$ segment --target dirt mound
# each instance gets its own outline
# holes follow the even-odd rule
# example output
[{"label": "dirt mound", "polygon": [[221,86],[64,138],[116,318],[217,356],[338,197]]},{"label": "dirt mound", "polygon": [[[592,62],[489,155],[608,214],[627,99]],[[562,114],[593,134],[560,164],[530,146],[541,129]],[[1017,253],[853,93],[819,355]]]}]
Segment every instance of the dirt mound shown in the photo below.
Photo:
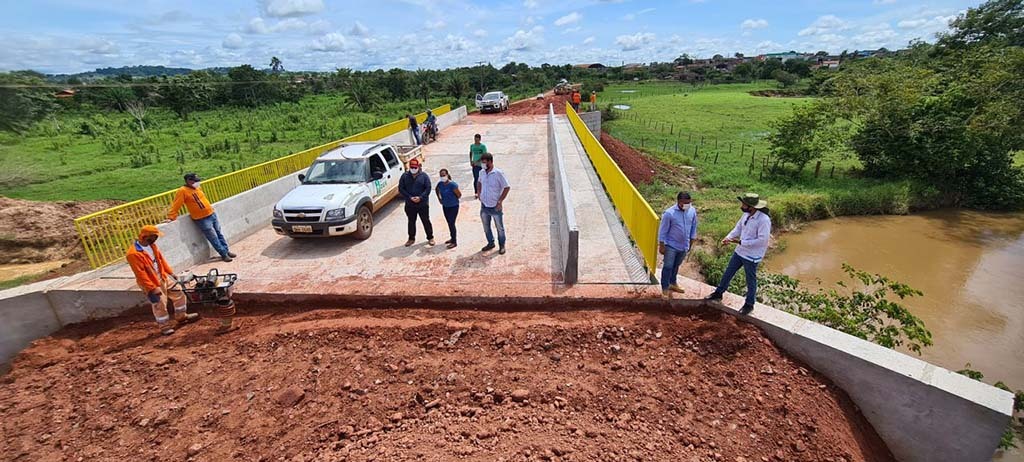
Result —
[{"label": "dirt mound", "polygon": [[554,110],[556,114],[565,114],[565,104],[569,99],[569,95],[555,95],[549,92],[540,100],[533,98],[512,104],[509,109],[505,114],[510,115],[544,115],[548,114],[548,108],[550,104],[554,104]]},{"label": "dirt mound", "polygon": [[154,335],[152,321],[142,314],[67,328],[35,343],[18,357],[0,387],[0,460],[189,460],[502,461],[550,460],[573,461],[889,461],[893,458],[843,392],[782,354],[753,327],[716,312],[700,316],[599,311],[555,313],[441,312],[417,310],[323,310],[307,312],[251,313],[241,318],[243,329],[221,338],[211,335],[216,322],[207,318],[168,337]]},{"label": "dirt mound", "polygon": [[82,260],[85,254],[73,226],[75,218],[120,204],[122,202],[113,200],[78,202],[40,202],[0,197],[0,264],[17,264],[34,263],[59,260]]},{"label": "dirt mound", "polygon": [[600,142],[630,181],[636,184],[643,184],[650,183],[657,179],[669,184],[689,187],[693,190],[694,184],[692,173],[645,154],[635,149],[626,143],[612,136],[606,132],[602,132]]}]

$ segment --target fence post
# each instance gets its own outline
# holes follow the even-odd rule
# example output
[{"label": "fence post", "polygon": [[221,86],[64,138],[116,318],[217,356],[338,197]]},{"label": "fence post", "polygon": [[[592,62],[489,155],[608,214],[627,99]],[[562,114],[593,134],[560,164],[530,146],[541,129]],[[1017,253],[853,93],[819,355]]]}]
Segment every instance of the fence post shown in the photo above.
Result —
[{"label": "fence post", "polygon": [[645,142],[645,138],[642,138],[641,141],[641,146],[643,149]]},{"label": "fence post", "polygon": [[835,166],[833,163],[833,165],[830,172],[830,178],[834,178],[833,177],[835,170]]},{"label": "fence post", "polygon": [[694,154],[695,160],[698,156],[698,146],[696,145],[694,145]]},{"label": "fence post", "polygon": [[819,159],[816,164],[814,176],[817,178],[819,177],[820,169],[821,165],[821,161]]},{"label": "fence post", "polygon": [[717,165],[718,157],[719,157],[719,153],[716,152],[714,160],[714,164]]},{"label": "fence post", "polygon": [[679,150],[678,141],[677,139],[675,142],[675,151],[677,154]]}]

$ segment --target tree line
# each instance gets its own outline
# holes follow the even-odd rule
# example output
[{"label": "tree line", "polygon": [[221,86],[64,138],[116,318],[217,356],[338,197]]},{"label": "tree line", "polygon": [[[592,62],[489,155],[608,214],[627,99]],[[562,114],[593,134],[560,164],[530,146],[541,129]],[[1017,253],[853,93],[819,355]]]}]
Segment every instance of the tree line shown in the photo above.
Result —
[{"label": "tree line", "polygon": [[781,161],[781,168],[796,176],[810,163],[832,151],[844,151],[859,158],[866,177],[914,180],[927,194],[936,194],[948,205],[1000,210],[1024,208],[1024,172],[1015,162],[1015,155],[1024,148],[1024,30],[1024,7],[1021,0],[992,0],[966,11],[951,22],[949,32],[940,35],[935,44],[916,42],[899,55],[854,61],[814,85],[821,98],[794,109],[793,113],[777,122],[770,139],[773,156]]}]

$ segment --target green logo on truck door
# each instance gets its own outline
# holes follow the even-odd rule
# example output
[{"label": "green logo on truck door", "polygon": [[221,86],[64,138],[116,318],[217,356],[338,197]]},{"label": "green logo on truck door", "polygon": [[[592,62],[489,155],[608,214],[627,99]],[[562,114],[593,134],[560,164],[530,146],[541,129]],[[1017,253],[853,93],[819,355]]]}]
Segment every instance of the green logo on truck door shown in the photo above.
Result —
[{"label": "green logo on truck door", "polygon": [[381,179],[377,179],[379,180],[374,180],[373,185],[373,186],[375,190],[374,196],[379,196],[381,195],[383,191],[385,186],[385,182]]}]

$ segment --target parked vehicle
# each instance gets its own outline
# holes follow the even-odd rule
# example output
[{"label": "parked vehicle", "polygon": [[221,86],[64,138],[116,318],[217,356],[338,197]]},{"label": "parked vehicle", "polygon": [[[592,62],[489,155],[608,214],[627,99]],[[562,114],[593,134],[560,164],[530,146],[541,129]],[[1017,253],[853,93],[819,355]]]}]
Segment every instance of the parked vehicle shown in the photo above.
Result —
[{"label": "parked vehicle", "polygon": [[501,91],[493,91],[482,95],[477,95],[476,102],[476,106],[480,111],[481,113],[492,112],[502,112],[509,109],[509,98]]},{"label": "parked vehicle", "polygon": [[437,140],[438,134],[436,128],[436,124],[429,124],[425,122],[421,126],[420,130],[421,136],[421,144],[424,145]]},{"label": "parked vehicle", "polygon": [[418,146],[396,146],[385,143],[354,143],[340,146],[319,156],[304,174],[299,175],[300,184],[285,195],[274,207],[272,223],[275,232],[292,238],[337,236],[351,234],[358,239],[366,239],[371,236],[374,224],[373,214],[398,195],[398,184],[402,174],[406,171],[409,160],[422,157],[422,149]]}]

